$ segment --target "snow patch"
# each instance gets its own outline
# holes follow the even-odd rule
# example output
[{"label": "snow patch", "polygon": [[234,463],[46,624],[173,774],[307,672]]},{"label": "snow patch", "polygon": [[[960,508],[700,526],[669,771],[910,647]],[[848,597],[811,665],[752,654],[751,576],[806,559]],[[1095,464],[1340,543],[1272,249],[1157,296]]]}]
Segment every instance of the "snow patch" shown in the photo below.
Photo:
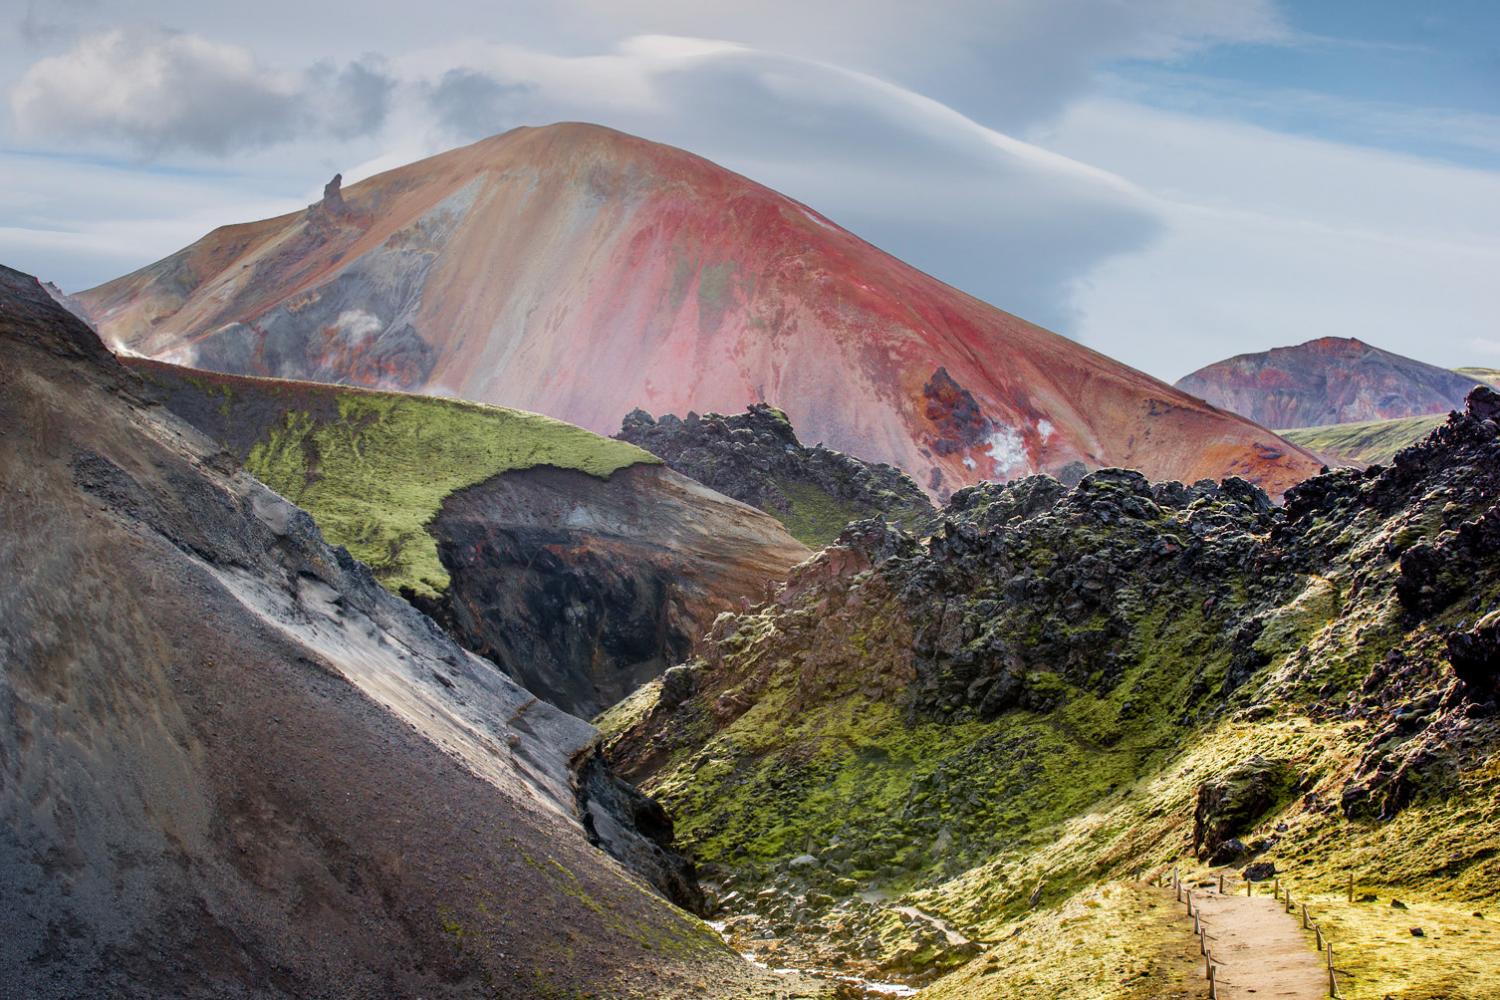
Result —
[{"label": "snow patch", "polygon": [[1044,441],[1052,436],[1056,432],[1054,427],[1047,419],[1041,419],[1037,425],[1037,431],[1039,435]]},{"label": "snow patch", "polygon": [[1018,431],[1005,425],[995,425],[989,438],[988,456],[995,462],[997,471],[1007,471],[1018,465],[1026,465],[1027,455],[1022,437]]},{"label": "snow patch", "polygon": [[339,332],[351,340],[358,342],[383,329],[384,324],[377,316],[362,309],[354,308],[343,311],[336,320],[335,327]]}]

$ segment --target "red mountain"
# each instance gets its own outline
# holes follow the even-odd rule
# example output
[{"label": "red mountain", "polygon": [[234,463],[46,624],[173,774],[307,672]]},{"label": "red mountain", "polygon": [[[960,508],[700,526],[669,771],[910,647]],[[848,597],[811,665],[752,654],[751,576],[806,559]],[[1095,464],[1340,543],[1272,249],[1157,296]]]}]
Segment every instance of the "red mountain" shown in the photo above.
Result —
[{"label": "red mountain", "polygon": [[978,301],[889,256],[800,204],[691,154],[595,126],[570,124],[513,131],[370,178],[342,192],[335,177],[322,201],[301,213],[216,230],[176,255],[78,296],[106,338],[131,351],[200,368],[441,393],[539,411],[608,433],[632,410],[736,412],[755,400],[779,405],[809,440],[901,467],[939,497],[964,484],[1046,470],[1073,478],[1089,467],[1128,465],[1159,479],[1244,476],[1277,493],[1319,468],[1315,457],[1252,424],[1068,340]]},{"label": "red mountain", "polygon": [[1196,371],[1175,383],[1178,388],[1271,428],[1295,428],[1408,417],[1463,409],[1466,396],[1478,379],[1386,351],[1352,338],[1324,337],[1298,345],[1236,356]]}]

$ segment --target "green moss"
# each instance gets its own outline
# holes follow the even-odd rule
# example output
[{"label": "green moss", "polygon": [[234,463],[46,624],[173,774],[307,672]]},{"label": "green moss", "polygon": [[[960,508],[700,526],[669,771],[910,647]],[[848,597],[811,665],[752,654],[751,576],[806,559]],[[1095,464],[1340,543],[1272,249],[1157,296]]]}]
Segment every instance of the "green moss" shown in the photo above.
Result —
[{"label": "green moss", "polygon": [[330,542],[343,545],[368,564],[386,587],[434,597],[446,589],[448,578],[426,526],[449,494],[507,471],[542,466],[575,469],[603,479],[627,465],[659,461],[642,450],[539,415],[445,399],[347,389],[337,389],[337,419],[321,419],[301,411],[291,411],[249,452],[246,467],[270,486],[310,512]]},{"label": "green moss", "polygon": [[778,481],[777,485],[790,502],[791,508],[788,512],[771,511],[795,539],[812,548],[820,548],[832,542],[850,521],[872,516],[877,511],[864,505],[840,501],[816,486],[806,482]]},{"label": "green moss", "polygon": [[1359,422],[1277,431],[1285,438],[1324,457],[1335,464],[1371,465],[1389,463],[1397,452],[1423,439],[1446,420],[1446,413],[1388,420]]},{"label": "green moss", "polygon": [[933,1000],[1003,1000],[1023,996],[1045,997],[1049,1000],[1150,1000],[1191,996],[1202,983],[1197,949],[1176,908],[1167,904],[1163,896],[1142,885],[1111,882],[1082,894],[1057,911],[1015,922],[988,952],[921,993]]},{"label": "green moss", "polygon": [[1485,367],[1477,367],[1471,366],[1457,368],[1453,370],[1462,375],[1475,379],[1477,383],[1486,384],[1496,388],[1500,388],[1500,369]]}]

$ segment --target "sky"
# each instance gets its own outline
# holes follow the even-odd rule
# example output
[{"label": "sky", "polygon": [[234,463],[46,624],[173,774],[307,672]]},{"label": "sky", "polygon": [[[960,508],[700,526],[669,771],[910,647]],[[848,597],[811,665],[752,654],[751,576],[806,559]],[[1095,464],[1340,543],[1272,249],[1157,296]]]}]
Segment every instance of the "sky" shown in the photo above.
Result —
[{"label": "sky", "polygon": [[519,125],[589,120],[692,150],[806,203],[869,241],[963,290],[1169,381],[1220,358],[1329,335],[1350,336],[1440,365],[1500,365],[1500,4],[1487,0],[780,0],[260,0],[250,5],[195,0],[0,0],[0,261],[78,291],[166,256],[218,225],[288,212],[317,199],[333,172],[351,180]]}]

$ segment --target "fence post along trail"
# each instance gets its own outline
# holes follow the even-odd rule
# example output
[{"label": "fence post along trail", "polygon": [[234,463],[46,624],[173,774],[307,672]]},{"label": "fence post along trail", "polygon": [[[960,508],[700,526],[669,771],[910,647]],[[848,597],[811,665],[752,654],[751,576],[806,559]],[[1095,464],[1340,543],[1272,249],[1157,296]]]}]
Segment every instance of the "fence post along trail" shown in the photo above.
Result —
[{"label": "fence post along trail", "polygon": [[[1177,902],[1185,904],[1185,913],[1192,922],[1192,933],[1198,940],[1200,956],[1204,959],[1204,974],[1211,1000],[1217,1000],[1222,995],[1240,997],[1239,984],[1231,984],[1220,977],[1221,963],[1214,958],[1209,914],[1204,913],[1203,898],[1206,892],[1227,900],[1237,895],[1236,873],[1220,871],[1209,882],[1198,882],[1196,890],[1186,883],[1180,868],[1175,866],[1152,879],[1157,885],[1171,890]],[[1290,880],[1277,875],[1272,882],[1272,897],[1279,904],[1277,910],[1296,918],[1300,930],[1312,933],[1313,954],[1318,955],[1326,972],[1327,997],[1339,998],[1339,972],[1335,964],[1334,947],[1305,899],[1294,899]],[[1355,879],[1351,872],[1344,886],[1349,903],[1355,900]],[[1255,897],[1255,882],[1244,878],[1246,898]],[[1234,993],[1224,994],[1221,988],[1235,986]]]}]

